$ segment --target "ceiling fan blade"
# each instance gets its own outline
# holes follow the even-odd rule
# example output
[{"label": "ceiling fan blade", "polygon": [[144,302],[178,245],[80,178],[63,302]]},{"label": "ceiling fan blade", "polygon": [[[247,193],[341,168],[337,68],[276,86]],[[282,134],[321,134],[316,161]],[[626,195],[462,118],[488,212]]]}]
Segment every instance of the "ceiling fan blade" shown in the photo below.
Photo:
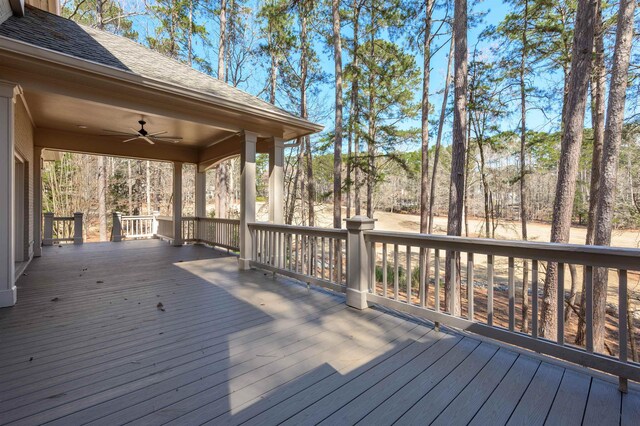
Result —
[{"label": "ceiling fan blade", "polygon": [[122,141],[124,143],[130,142],[136,140],[140,138],[139,136],[135,136],[137,137],[132,138]]},{"label": "ceiling fan blade", "polygon": [[182,137],[176,136],[159,136],[147,135],[154,138],[155,139],[167,139],[178,140],[182,140]]},{"label": "ceiling fan blade", "polygon": [[161,132],[157,132],[146,135],[150,137],[155,137],[159,135],[161,135],[167,133],[167,131],[159,131]]},{"label": "ceiling fan blade", "polygon": [[[110,133],[105,135],[105,134],[99,136],[132,136],[132,134],[128,132],[115,131],[106,129],[100,129],[105,132],[109,132]],[[137,133],[138,132],[134,133],[137,134]]]},{"label": "ceiling fan blade", "polygon": [[141,136],[140,138],[144,140],[150,144],[153,145],[155,144],[151,139],[145,136]]}]

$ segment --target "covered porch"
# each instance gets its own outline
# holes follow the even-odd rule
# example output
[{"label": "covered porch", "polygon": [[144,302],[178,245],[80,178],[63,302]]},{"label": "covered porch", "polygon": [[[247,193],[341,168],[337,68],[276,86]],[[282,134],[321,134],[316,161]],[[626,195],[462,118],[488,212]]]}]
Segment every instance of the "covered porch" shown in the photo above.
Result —
[{"label": "covered porch", "polygon": [[[69,152],[168,162],[173,164],[173,191],[170,229],[162,229],[175,245],[181,245],[185,239],[207,240],[185,230],[183,222],[183,164],[196,164],[195,193],[195,214],[190,220],[197,223],[208,219],[205,208],[206,170],[231,157],[240,156],[240,218],[233,246],[240,251],[240,267],[248,269],[250,240],[248,224],[255,221],[256,177],[256,153],[269,154],[269,221],[282,224],[283,170],[284,147],[287,142],[321,130],[321,126],[299,118],[277,107],[126,39],[75,23],[30,6],[21,14],[8,17],[0,24],[0,119],[5,124],[0,129],[0,230],[0,307],[13,306],[19,298],[14,282],[16,278],[32,258],[41,256],[43,242],[51,242],[43,235],[41,165],[46,152]],[[51,34],[65,34],[53,41]]]},{"label": "covered porch", "polygon": [[0,357],[5,361],[0,368],[0,424],[122,424],[133,421],[137,424],[311,424],[398,423],[445,424],[635,424],[640,413],[640,391],[631,383],[628,394],[618,392],[616,378],[472,335],[381,308],[360,311],[346,307],[343,296],[253,270],[238,271],[236,258],[223,252],[196,245],[175,248],[158,240],[139,240],[118,244],[103,243],[46,247],[43,257],[35,259],[17,283],[22,300],[12,309],[0,310]]}]

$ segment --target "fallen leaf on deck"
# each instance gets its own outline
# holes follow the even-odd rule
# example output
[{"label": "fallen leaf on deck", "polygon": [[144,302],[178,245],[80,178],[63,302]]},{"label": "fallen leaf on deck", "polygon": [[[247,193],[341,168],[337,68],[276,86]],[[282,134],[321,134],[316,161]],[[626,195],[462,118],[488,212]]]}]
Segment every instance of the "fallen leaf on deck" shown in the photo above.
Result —
[{"label": "fallen leaf on deck", "polygon": [[164,312],[165,310],[163,305],[160,301],[157,305],[157,308],[162,311]]},{"label": "fallen leaf on deck", "polygon": [[55,298],[51,299],[52,302],[56,302],[60,300],[59,297],[53,297]]}]

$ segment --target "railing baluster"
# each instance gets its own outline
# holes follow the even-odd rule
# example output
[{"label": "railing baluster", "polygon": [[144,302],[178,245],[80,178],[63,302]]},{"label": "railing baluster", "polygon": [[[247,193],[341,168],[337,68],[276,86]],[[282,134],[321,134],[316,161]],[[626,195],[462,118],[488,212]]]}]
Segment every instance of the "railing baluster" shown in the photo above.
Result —
[{"label": "railing baluster", "polygon": [[440,250],[435,248],[434,253],[434,305],[436,312],[440,312]]},{"label": "railing baluster", "polygon": [[474,317],[474,253],[467,253],[467,287],[468,309],[468,319],[473,321]]},{"label": "railing baluster", "polygon": [[[619,312],[618,318],[619,336],[619,360],[624,363],[627,363],[628,357],[628,339],[627,319],[628,313],[628,294],[627,290],[628,286],[628,280],[627,271],[621,269],[619,273],[618,300]],[[622,393],[627,393],[628,387],[628,379],[621,376],[619,378],[619,388]]]},{"label": "railing baluster", "polygon": [[394,299],[398,301],[399,291],[399,275],[398,254],[398,245],[394,243]]},{"label": "railing baluster", "polygon": [[508,259],[508,312],[509,318],[508,322],[510,331],[514,331],[515,327],[515,268],[515,263],[514,258],[510,257]]},{"label": "railing baluster", "polygon": [[538,316],[539,312],[538,301],[538,280],[539,282],[538,261],[536,260],[532,260],[532,313],[531,311],[532,319],[532,337],[536,339],[538,338]]},{"label": "railing baluster", "polygon": [[458,301],[456,300],[457,298],[456,286],[457,280],[457,254],[455,251],[451,251],[450,261],[450,265],[448,265],[450,269],[450,275],[451,279],[448,297],[448,310],[449,314],[453,315]]},{"label": "railing baluster", "polygon": [[301,272],[299,259],[302,255],[301,248],[301,236],[297,234],[295,234],[295,269],[296,273]]},{"label": "railing baluster", "polygon": [[375,270],[377,258],[376,243],[372,242],[369,246],[370,253],[369,264],[370,262],[369,269],[369,292],[375,293]]},{"label": "railing baluster", "polygon": [[325,237],[321,237],[321,279],[325,279]]},{"label": "railing baluster", "polygon": [[334,258],[335,240],[331,238],[329,241],[328,249],[329,253],[328,252],[329,258],[329,281],[333,282],[337,282],[335,279],[334,274],[335,270],[334,265]]},{"label": "railing baluster", "polygon": [[587,266],[586,269],[585,294],[585,298],[586,334],[586,350],[591,353],[592,353],[594,349],[593,338],[593,266]]},{"label": "railing baluster", "polygon": [[383,242],[382,247],[382,278],[383,294],[382,292],[383,297],[387,297],[388,284],[387,271],[388,266],[387,265],[388,257],[387,248],[387,244]]},{"label": "railing baluster", "polygon": [[487,304],[487,323],[489,326],[493,326],[494,315],[493,310],[494,306],[494,255],[487,255],[487,293],[488,297]]},{"label": "railing baluster", "polygon": [[[344,258],[342,254],[342,245],[340,245],[340,252],[336,254],[338,262],[338,278],[337,283],[341,284],[346,281],[344,280],[343,279],[343,258]],[[345,244],[345,250],[346,248],[346,242]]]},{"label": "railing baluster", "polygon": [[426,307],[426,290],[427,288],[426,281],[428,278],[428,271],[425,271],[425,258],[427,251],[422,247],[419,252],[419,264],[418,268],[419,278],[419,302],[421,307]]},{"label": "railing baluster", "polygon": [[558,263],[557,292],[557,343],[564,346],[564,306],[565,300],[564,295],[565,263]]},{"label": "railing baluster", "polygon": [[406,302],[410,305],[412,302],[412,282],[411,259],[411,246],[406,245],[406,250]]}]

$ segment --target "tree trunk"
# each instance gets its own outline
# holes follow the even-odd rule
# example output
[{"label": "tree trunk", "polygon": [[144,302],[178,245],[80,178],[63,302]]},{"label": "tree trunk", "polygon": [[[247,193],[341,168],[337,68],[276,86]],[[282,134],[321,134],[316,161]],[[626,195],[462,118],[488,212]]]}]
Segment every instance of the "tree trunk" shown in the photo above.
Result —
[{"label": "tree trunk", "polygon": [[342,204],[342,155],[343,99],[342,64],[341,30],[340,15],[340,0],[332,0],[333,32],[334,55],[335,75],[335,130],[333,184],[333,224],[334,228],[342,228]]},{"label": "tree trunk", "polygon": [[[633,34],[636,0],[621,0],[618,16],[615,47],[614,51],[604,139],[603,154],[594,242],[595,245],[610,245],[615,202],[615,193],[618,163],[624,120],[626,94],[630,56]],[[608,281],[608,268],[594,268],[593,281],[593,325],[594,351],[603,352],[605,339],[606,303]]]},{"label": "tree trunk", "polygon": [[[308,118],[307,103],[307,93],[308,61],[308,49],[307,16],[308,12],[306,2],[302,2],[300,11],[301,27],[301,35],[300,82],[300,99],[301,117],[305,119]],[[314,202],[315,200],[315,185],[313,177],[313,169],[310,136],[305,136],[303,140],[305,144],[306,174],[307,180],[308,210],[309,226],[314,226],[315,222]],[[299,163],[299,168],[303,165]]]},{"label": "tree trunk", "polygon": [[131,167],[131,160],[127,159],[127,175],[128,197],[128,213],[129,215],[133,215],[133,185]]},{"label": "tree trunk", "polygon": [[[528,214],[527,185],[526,152],[526,114],[527,110],[526,97],[526,82],[525,78],[527,51],[528,45],[527,38],[529,11],[529,5],[528,0],[525,0],[524,7],[522,39],[522,48],[519,75],[521,106],[520,162],[520,208],[521,230],[523,240],[528,240],[527,224]],[[528,260],[524,259],[523,264],[522,297],[522,332],[527,334],[529,329],[528,318],[529,309],[528,296]],[[532,297],[537,297],[537,295],[532,295]]]},{"label": "tree trunk", "polygon": [[484,148],[482,143],[477,139],[477,142],[479,150],[480,170],[481,182],[483,189],[484,212],[485,230],[485,238],[491,238],[491,227],[490,202],[489,197],[490,191],[485,169],[485,161]]},{"label": "tree trunk", "polygon": [[[447,235],[461,236],[462,224],[464,190],[465,154],[467,122],[468,53],[467,36],[467,0],[455,0],[454,23],[455,27],[454,34],[455,51],[454,58],[454,115],[452,137],[452,159],[450,181],[449,203]],[[461,312],[460,299],[460,263],[459,255],[452,252],[447,252],[446,260],[445,293],[445,301],[451,314],[459,316]],[[452,281],[451,266],[455,257],[456,281]]]},{"label": "tree trunk", "polygon": [[187,63],[192,67],[193,57],[193,49],[192,45],[193,31],[193,0],[189,0],[188,5],[188,18],[187,41]]},{"label": "tree trunk", "polygon": [[[593,46],[595,9],[595,0],[578,0],[572,54],[571,71],[569,77],[564,116],[564,127],[552,219],[551,242],[567,243],[569,239],[574,198],[575,194],[580,150],[582,142],[584,119]],[[540,325],[540,335],[552,340],[556,340],[557,323],[558,319],[556,314],[557,292],[557,263],[548,263],[544,285]]]},{"label": "tree trunk", "polygon": [[107,241],[107,214],[106,210],[107,182],[105,160],[103,156],[97,156],[98,180],[98,205],[99,227],[99,235],[100,241]]},{"label": "tree trunk", "polygon": [[225,81],[225,56],[227,40],[226,27],[227,20],[226,15],[227,0],[220,0],[219,23],[219,29],[220,33],[219,38],[218,61],[218,68],[217,75],[219,80]]},{"label": "tree trunk", "polygon": [[430,60],[431,22],[432,0],[427,0],[425,7],[425,24],[423,44],[423,81],[421,105],[421,164],[422,162],[421,175],[420,208],[420,233],[426,233],[428,229],[429,215],[428,216],[429,196],[429,131],[428,127],[429,123],[429,93],[430,71]]},{"label": "tree trunk", "polygon": [[153,209],[151,205],[151,162],[147,160],[146,165],[146,170],[145,191],[147,207],[147,214],[149,215],[153,213]]},{"label": "tree trunk", "polygon": [[435,197],[437,178],[437,171],[439,163],[439,159],[444,123],[446,115],[446,109],[450,84],[451,86],[452,75],[451,70],[453,62],[454,50],[454,32],[452,31],[446,78],[442,104],[440,114],[434,156],[433,168],[430,188],[429,205],[429,211],[428,232],[430,235],[433,231],[434,209]]},{"label": "tree trunk", "polygon": [[[352,5],[353,15],[353,54],[352,65],[354,72],[352,79],[351,92],[350,120],[349,143],[349,149],[347,167],[347,217],[351,217],[352,187],[354,191],[353,203],[355,208],[355,215],[360,215],[359,178],[359,171],[358,158],[359,147],[359,134],[358,121],[360,113],[359,108],[359,30],[360,8],[358,0],[353,0]],[[352,145],[354,153],[353,158],[351,156],[351,151]],[[353,171],[353,181],[351,178]]]},{"label": "tree trunk", "polygon": [[[368,105],[368,118],[367,159],[368,163],[366,181],[366,203],[367,217],[373,218],[373,195],[376,171],[375,170],[376,131],[375,108],[376,101],[375,84],[375,75],[373,70],[370,66],[369,73],[368,90],[369,94]],[[375,31],[372,27],[370,30],[370,61],[375,61]],[[371,25],[375,28],[376,22],[375,7],[371,7]]]},{"label": "tree trunk", "polygon": [[[598,0],[596,18],[595,22],[594,61],[591,79],[592,112],[593,144],[590,185],[589,205],[587,225],[586,245],[593,245],[599,193],[599,185],[602,157],[602,151],[604,142],[605,112],[606,70],[604,60],[604,32],[602,16],[602,3]],[[585,291],[585,282],[583,278],[580,308],[581,314],[578,318],[578,325],[575,342],[579,345],[584,345],[586,336],[585,311],[586,306]],[[575,303],[575,295],[571,294],[570,303]]]}]

